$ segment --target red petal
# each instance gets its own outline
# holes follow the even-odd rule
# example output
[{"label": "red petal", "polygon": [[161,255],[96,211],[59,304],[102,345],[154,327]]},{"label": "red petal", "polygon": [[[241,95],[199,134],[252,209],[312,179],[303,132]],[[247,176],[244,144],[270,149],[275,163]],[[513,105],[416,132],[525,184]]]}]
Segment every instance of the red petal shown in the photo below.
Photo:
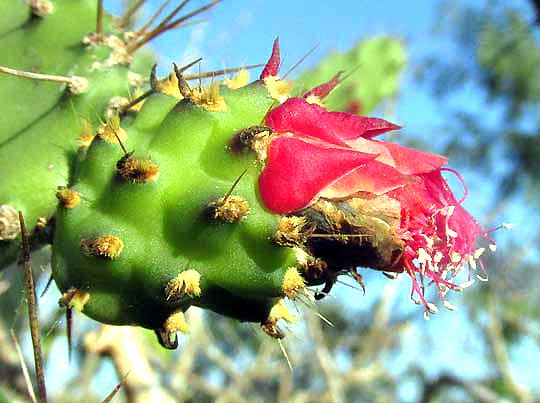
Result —
[{"label": "red petal", "polygon": [[304,100],[310,96],[315,96],[321,99],[324,99],[341,81],[341,75],[344,72],[340,71],[330,80],[320,85],[305,93],[303,96]]},{"label": "red petal", "polygon": [[355,150],[372,154],[378,154],[377,161],[381,162],[392,167],[395,167],[395,162],[390,152],[386,147],[387,143],[373,140],[367,139],[361,137],[354,140],[347,141],[347,145],[351,148]]},{"label": "red petal", "polygon": [[321,143],[310,142],[288,136],[281,136],[272,140],[269,150],[267,164],[259,178],[259,189],[262,200],[267,208],[275,213],[286,214],[303,208],[309,205],[325,187],[334,182],[339,178],[375,159],[377,155],[363,153],[354,150],[331,147]]},{"label": "red petal", "polygon": [[340,112],[329,112],[317,105],[308,103],[302,98],[290,98],[281,105],[269,112],[266,117],[266,124],[277,133],[284,133],[288,132],[316,138],[338,145],[346,146],[346,141],[362,137],[370,138],[388,131],[399,129],[400,127],[382,119],[363,117]]},{"label": "red petal", "polygon": [[404,175],[394,168],[378,161],[371,161],[365,165],[352,171],[324,189],[320,196],[327,198],[343,198],[359,192],[367,192],[380,195],[404,186],[414,184],[420,181],[416,176],[410,175]]},{"label": "red petal", "polygon": [[447,206],[452,205],[456,206],[458,204],[453,195],[448,185],[442,176],[439,169],[433,172],[417,175],[420,180],[418,184],[389,192],[388,196],[394,198],[400,202],[402,210],[407,211],[410,216],[418,217],[422,216],[431,217],[434,211]]},{"label": "red petal", "polygon": [[260,76],[261,80],[267,77],[272,76],[277,76],[279,72],[280,64],[280,56],[279,41],[277,37],[274,41],[273,46],[272,53]]},{"label": "red petal", "polygon": [[447,163],[447,158],[436,154],[433,154],[391,143],[375,140],[373,142],[383,145],[389,152],[395,164],[395,166],[401,173],[408,174],[416,174],[430,172],[438,169],[443,165]]},{"label": "red petal", "polygon": [[316,138],[330,143],[347,147],[346,143],[336,136],[336,133],[332,132],[328,126],[322,118],[322,114],[326,112],[324,109],[317,105],[307,103],[304,99],[298,98],[290,98],[281,105],[269,112],[266,116],[266,123],[275,133],[286,133],[288,132]]},{"label": "red petal", "polygon": [[332,127],[342,139],[347,140],[355,139],[359,137],[370,138],[380,135],[387,132],[400,129],[401,127],[383,119],[374,117],[365,117],[356,115],[352,115],[344,112],[326,112],[327,116],[324,116],[328,125]]}]

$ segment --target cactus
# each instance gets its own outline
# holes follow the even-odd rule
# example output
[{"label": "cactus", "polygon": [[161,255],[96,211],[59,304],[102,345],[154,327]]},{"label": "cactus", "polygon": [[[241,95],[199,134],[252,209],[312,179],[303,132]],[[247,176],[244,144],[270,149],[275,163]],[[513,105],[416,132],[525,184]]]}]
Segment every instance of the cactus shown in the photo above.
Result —
[{"label": "cactus", "polygon": [[[148,73],[153,63],[153,56],[141,46],[161,33],[178,26],[178,22],[172,18],[168,25],[135,33],[127,31],[120,23],[114,24],[112,17],[103,11],[101,0],[32,0],[28,3],[16,1],[5,3],[0,24],[0,46],[7,51],[0,53],[0,73],[12,73],[31,81],[0,74],[0,98],[15,101],[3,103],[3,117],[0,124],[0,170],[2,177],[0,184],[0,268],[13,260],[20,247],[18,226],[12,212],[22,210],[36,245],[50,240],[50,231],[45,227],[54,214],[56,203],[56,188],[68,181],[76,163],[79,146],[88,141],[93,131],[114,110],[124,107],[138,92],[143,82],[140,72]],[[202,7],[190,14],[196,15],[206,9]],[[213,0],[206,8],[218,3]]]},{"label": "cactus", "polygon": [[[17,210],[22,210],[37,240],[44,231],[56,205],[52,263],[54,280],[63,294],[60,302],[70,314],[75,309],[103,323],[140,326],[155,330],[161,344],[168,349],[178,346],[176,333],[190,330],[183,313],[191,306],[206,308],[241,321],[259,322],[264,333],[280,340],[284,335],[280,323],[295,321],[284,299],[321,298],[328,294],[339,275],[349,275],[364,287],[358,267],[367,267],[392,274],[405,272],[412,278],[413,292],[428,313],[437,308],[425,298],[422,285],[425,278],[435,284],[447,308],[446,291],[463,288],[450,280],[468,263],[472,268],[482,252],[474,244],[485,232],[457,202],[441,174],[445,158],[373,139],[378,135],[400,128],[386,120],[330,111],[325,106],[325,98],[342,84],[339,75],[297,97],[290,97],[292,83],[279,78],[280,57],[277,40],[259,80],[246,84],[244,70],[235,78],[191,88],[186,70],[194,64],[175,69],[168,77],[159,81],[153,68],[149,75],[150,89],[131,102],[117,98],[129,95],[134,52],[165,28],[176,23],[172,16],[137,40],[121,31],[114,35],[109,16],[103,20],[93,1],[57,0],[53,11],[46,0],[32,1],[34,14],[23,28],[15,24],[0,38],[2,44],[28,49],[19,60],[5,59],[21,74],[35,78],[30,63],[35,60],[34,52],[45,55],[37,70],[51,72],[68,86],[64,91],[47,82],[15,84],[4,77],[0,89],[7,96],[21,92],[24,114],[2,127],[1,167],[9,179],[0,186],[0,225],[4,235],[2,259],[11,259],[17,238]],[[59,22],[73,15],[85,15],[63,38],[61,49],[48,52],[47,41],[61,30]],[[20,156],[23,177],[8,156]],[[24,109],[36,97],[40,98],[33,112]],[[97,32],[88,35],[92,21],[98,16]],[[213,1],[198,10],[205,10],[218,2]],[[320,292],[308,287],[324,285]]]},{"label": "cactus", "polygon": [[[64,0],[49,1],[33,0],[29,6],[23,2],[5,2],[1,24],[0,45],[5,50],[0,56],[0,65],[21,71],[48,74],[53,82],[46,80],[26,80],[0,75],[0,98],[15,101],[3,103],[3,117],[0,126],[0,169],[2,176],[0,187],[0,203],[5,211],[22,210],[27,220],[29,229],[42,228],[55,211],[55,188],[69,179],[71,166],[76,158],[80,135],[97,123],[112,97],[126,97],[135,77],[133,71],[135,64],[126,49],[122,33],[104,35],[101,39],[96,35],[88,35],[95,30],[97,3],[93,0],[68,1]],[[17,231],[0,235],[1,265],[12,259],[18,250]],[[107,33],[112,31],[111,17],[104,15],[102,29]],[[2,214],[7,226],[11,221],[9,214]]]},{"label": "cactus", "polygon": [[[135,116],[126,116],[115,130],[123,134],[117,138],[109,133],[112,123],[108,123],[88,148],[69,187],[59,197],[62,202],[57,217],[53,264],[55,280],[65,293],[74,288],[85,294],[84,312],[102,322],[118,324],[135,324],[158,330],[168,343],[167,333],[186,329],[180,315],[191,305],[201,306],[238,319],[262,322],[266,320],[273,305],[287,293],[287,278],[294,276],[296,256],[293,250],[275,245],[270,241],[276,229],[276,221],[273,214],[265,210],[258,200],[256,185],[258,170],[251,155],[235,152],[231,145],[234,133],[261,122],[273,101],[263,83],[257,82],[237,90],[221,88],[208,92],[208,98],[197,98],[192,90],[182,101],[160,93],[150,96]],[[75,205],[67,200],[74,197],[79,202]],[[244,172],[241,178],[233,187],[234,180]]]}]

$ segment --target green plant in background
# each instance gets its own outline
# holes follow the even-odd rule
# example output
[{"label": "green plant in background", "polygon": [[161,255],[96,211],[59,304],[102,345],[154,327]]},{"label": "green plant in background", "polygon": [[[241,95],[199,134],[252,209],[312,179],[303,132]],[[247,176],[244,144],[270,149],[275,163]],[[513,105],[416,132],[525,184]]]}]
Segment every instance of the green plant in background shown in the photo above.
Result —
[{"label": "green plant in background", "polygon": [[354,113],[365,114],[370,113],[383,99],[397,95],[399,87],[400,75],[406,63],[406,54],[402,42],[394,38],[388,37],[378,37],[361,41],[352,49],[345,51],[335,51],[324,58],[317,66],[302,73],[295,82],[295,86],[300,89],[310,89],[328,80],[340,71],[345,75],[349,76],[344,83],[331,92],[325,101],[329,109],[334,110],[348,111]]}]

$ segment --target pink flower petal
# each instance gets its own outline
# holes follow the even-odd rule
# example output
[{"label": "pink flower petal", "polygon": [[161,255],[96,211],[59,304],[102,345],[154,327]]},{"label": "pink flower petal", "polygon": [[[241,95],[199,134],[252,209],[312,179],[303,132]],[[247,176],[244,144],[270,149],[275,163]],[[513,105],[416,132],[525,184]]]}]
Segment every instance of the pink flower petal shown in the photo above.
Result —
[{"label": "pink flower petal", "polygon": [[347,147],[346,143],[335,135],[321,118],[323,113],[327,113],[324,109],[317,105],[313,105],[300,98],[290,98],[281,105],[270,111],[266,116],[265,123],[276,133],[291,133],[319,139],[337,145]]},{"label": "pink flower petal", "polygon": [[408,185],[414,184],[419,182],[419,178],[411,175],[405,175],[390,166],[375,160],[368,163],[364,166],[355,169],[328,186],[320,193],[319,197],[332,198],[343,198],[359,192],[369,192],[377,195],[381,195],[398,188]]},{"label": "pink flower petal", "polygon": [[417,217],[420,215],[431,216],[433,211],[451,205],[457,205],[457,202],[453,196],[451,191],[448,185],[438,170],[437,171],[417,176],[422,180],[417,184],[403,189],[399,189],[389,192],[388,196],[394,198],[400,202],[402,209]]},{"label": "pink flower petal", "polygon": [[280,66],[280,62],[281,64],[280,57],[279,40],[277,37],[274,41],[273,46],[272,53],[260,76],[261,80],[267,77],[272,76],[277,76],[279,72]]},{"label": "pink flower petal", "polygon": [[397,144],[375,140],[372,141],[383,146],[387,149],[395,163],[395,167],[403,174],[416,174],[430,172],[438,169],[448,161],[446,157],[441,156],[402,146]]},{"label": "pink flower petal", "polygon": [[349,149],[338,148],[318,142],[312,142],[288,136],[280,136],[272,140],[269,148],[267,163],[259,178],[259,190],[263,202],[268,209],[276,213],[285,214],[301,209],[309,205],[325,187],[334,182],[339,178],[375,159],[378,155],[368,154]]},{"label": "pink flower petal", "polygon": [[305,93],[303,96],[304,100],[310,96],[315,96],[320,99],[324,99],[341,81],[341,76],[344,72],[340,71],[330,80],[320,85]]},{"label": "pink flower petal", "polygon": [[425,173],[437,170],[447,162],[447,158],[436,154],[427,153],[419,150],[413,149],[396,144],[377,140],[366,139],[361,137],[356,139],[347,141],[347,145],[351,148],[363,152],[379,154],[377,160],[393,167],[403,174],[410,175]]},{"label": "pink flower petal", "polygon": [[381,162],[392,167],[396,167],[395,161],[386,146],[387,143],[359,137],[359,138],[352,140],[346,142],[349,148],[355,149],[355,150],[372,154],[378,154],[377,161]]},{"label": "pink flower petal", "polygon": [[269,112],[266,117],[266,124],[274,131],[278,133],[284,133],[288,132],[304,136],[314,137],[338,145],[346,145],[348,140],[352,140],[361,137],[370,138],[388,131],[401,128],[383,119],[363,117],[341,112],[329,112],[317,105],[308,103],[302,98],[290,98],[281,105]]},{"label": "pink flower petal", "polygon": [[400,129],[401,127],[385,120],[380,118],[359,116],[343,112],[326,112],[327,116],[324,116],[328,125],[336,132],[341,139],[346,140],[355,139],[359,137],[370,138],[383,134],[387,132]]}]

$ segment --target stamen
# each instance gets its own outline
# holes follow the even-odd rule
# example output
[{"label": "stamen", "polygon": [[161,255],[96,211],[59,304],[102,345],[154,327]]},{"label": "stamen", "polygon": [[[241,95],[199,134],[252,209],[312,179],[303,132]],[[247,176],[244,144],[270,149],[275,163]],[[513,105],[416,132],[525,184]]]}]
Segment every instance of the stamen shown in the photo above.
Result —
[{"label": "stamen", "polygon": [[462,290],[467,288],[471,286],[476,282],[474,281],[476,280],[472,279],[468,281],[459,285],[455,288],[458,291],[462,291]]},{"label": "stamen", "polygon": [[474,255],[474,259],[479,259],[484,252],[485,250],[485,248],[479,248],[475,250]]},{"label": "stamen", "polygon": [[470,267],[474,270],[476,270],[476,262],[474,258],[474,256],[468,256],[468,262]]},{"label": "stamen", "polygon": [[435,304],[428,302],[427,305],[431,313],[435,314],[439,312],[438,308]]},{"label": "stamen", "polygon": [[449,310],[453,311],[457,309],[455,306],[448,301],[446,300],[444,300],[443,303],[444,306]]},{"label": "stamen", "polygon": [[457,171],[451,168],[445,167],[444,167],[439,170],[443,171],[447,171],[453,173],[458,179],[462,185],[463,187],[464,193],[462,197],[458,200],[459,205],[460,204],[467,198],[468,194],[468,189],[464,180],[464,179],[461,174]]}]

